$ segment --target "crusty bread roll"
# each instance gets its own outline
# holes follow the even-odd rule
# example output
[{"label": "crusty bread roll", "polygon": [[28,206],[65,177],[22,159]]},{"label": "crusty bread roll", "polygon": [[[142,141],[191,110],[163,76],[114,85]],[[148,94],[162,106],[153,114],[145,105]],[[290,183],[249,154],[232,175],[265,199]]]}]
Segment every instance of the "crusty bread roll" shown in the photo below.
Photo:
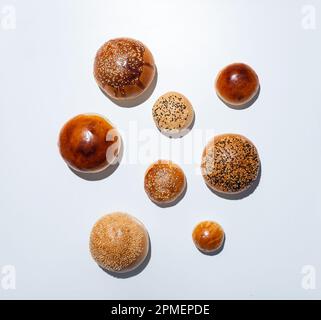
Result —
[{"label": "crusty bread roll", "polygon": [[140,42],[136,40],[128,38],[119,38],[107,41],[98,51],[95,58],[94,67],[94,75],[97,83],[102,90],[109,96],[114,99],[130,99],[136,97],[146,90],[151,83],[155,75],[156,68],[152,54],[146,46]]},{"label": "crusty bread roll", "polygon": [[177,137],[185,135],[189,130],[190,125],[191,125],[194,118],[194,111],[192,106],[188,99],[183,95],[179,93],[175,92],[168,92],[157,99],[153,107],[152,112],[154,121],[159,130],[166,135],[173,137]]},{"label": "crusty bread roll", "polygon": [[236,134],[222,134],[214,137],[208,144],[203,151],[201,168],[203,177],[206,183],[210,188],[219,193],[236,194],[244,191],[249,188],[258,176],[260,165],[260,159],[256,148],[253,143],[243,136]]},{"label": "crusty bread roll", "polygon": [[93,258],[99,266],[108,271],[120,273],[131,271],[139,266],[145,259],[149,250],[149,238],[147,230],[139,220],[128,214],[119,212],[115,212],[104,216],[96,222],[91,232],[90,239],[90,251]]},{"label": "crusty bread roll", "polygon": [[227,66],[219,72],[218,77],[217,75],[215,86],[217,94],[226,104],[237,107],[241,107],[245,105],[251,101],[257,94],[259,89],[259,79],[257,75],[253,69],[249,66],[243,63],[234,63]]},{"label": "crusty bread roll", "polygon": [[186,186],[186,180],[185,175],[182,169],[177,165],[170,161],[164,160],[159,160],[148,167],[145,174],[144,185],[145,190],[150,199],[154,202],[158,204],[163,204],[170,203],[176,200],[183,192]]},{"label": "crusty bread roll", "polygon": [[193,241],[196,247],[200,250],[206,253],[216,252],[222,245],[224,241],[224,231],[222,227],[217,223],[213,221],[203,221],[198,224],[194,229],[192,235]]},{"label": "crusty bread roll", "polygon": [[80,114],[69,120],[62,128],[60,132],[58,144],[61,155],[67,164],[73,169],[80,172],[86,172],[90,173],[99,172],[107,168],[109,165],[114,163],[118,158],[121,146],[121,138],[116,128],[104,117],[97,114]]}]

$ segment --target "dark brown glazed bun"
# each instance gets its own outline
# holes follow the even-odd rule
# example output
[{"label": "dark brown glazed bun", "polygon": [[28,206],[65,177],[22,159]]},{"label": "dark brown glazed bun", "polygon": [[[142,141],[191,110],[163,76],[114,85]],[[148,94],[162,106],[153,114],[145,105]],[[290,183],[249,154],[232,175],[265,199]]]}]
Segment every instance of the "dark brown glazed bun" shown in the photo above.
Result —
[{"label": "dark brown glazed bun", "polygon": [[106,42],[98,51],[95,58],[94,67],[94,76],[100,88],[109,96],[114,99],[128,99],[136,97],[146,90],[151,83],[155,75],[156,68],[152,54],[146,46],[140,42],[136,40],[128,38],[118,38]]},{"label": "dark brown glazed bun", "polygon": [[186,186],[186,180],[185,175],[182,169],[177,165],[170,161],[164,160],[160,160],[150,165],[146,171],[144,181],[144,187],[147,194],[152,201],[158,204],[163,204],[170,203],[176,200],[183,192]]},{"label": "dark brown glazed bun", "polygon": [[198,224],[194,229],[192,236],[195,246],[200,250],[205,253],[209,253],[214,252],[221,248],[224,241],[225,234],[223,228],[217,223],[213,221],[203,221]]},{"label": "dark brown glazed bun", "polygon": [[248,189],[258,176],[260,165],[260,159],[256,148],[253,143],[243,136],[236,134],[222,134],[214,137],[208,144],[203,151],[201,168],[203,177],[206,183],[210,188],[219,193],[235,194],[240,193]]},{"label": "dark brown glazed bun", "polygon": [[60,132],[58,144],[61,155],[67,164],[74,170],[82,172],[98,172],[104,170],[118,158],[121,146],[121,138],[118,132],[106,118],[96,114],[80,114],[68,121],[63,127]]},{"label": "dark brown glazed bun", "polygon": [[241,63],[235,63],[227,66],[222,70],[218,74],[215,85],[217,94],[226,104],[233,106],[240,107],[250,102],[255,97],[258,92],[259,88],[259,80],[257,75],[253,69],[249,66],[245,64]]},{"label": "dark brown glazed bun", "polygon": [[90,251],[93,258],[100,267],[111,272],[122,273],[131,271],[139,266],[145,259],[149,250],[149,238],[147,230],[139,220],[128,214],[120,212],[115,212],[104,216],[96,222],[91,232],[90,239]]}]

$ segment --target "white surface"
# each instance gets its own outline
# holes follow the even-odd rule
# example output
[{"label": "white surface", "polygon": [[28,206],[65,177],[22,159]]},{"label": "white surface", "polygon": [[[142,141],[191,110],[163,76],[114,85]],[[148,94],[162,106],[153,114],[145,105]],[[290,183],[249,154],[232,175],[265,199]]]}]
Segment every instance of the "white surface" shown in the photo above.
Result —
[{"label": "white surface", "polygon": [[[321,203],[320,190],[321,168],[320,41],[321,2],[316,0],[250,1],[204,1],[72,1],[0,0],[0,6],[13,4],[18,18],[16,30],[0,30],[0,84],[1,136],[0,267],[9,264],[16,266],[16,290],[5,290],[0,287],[0,298],[96,298],[100,299],[183,298],[260,298],[319,298],[321,294]],[[259,151],[263,168],[261,181],[255,192],[245,199],[234,201],[219,198],[208,190],[199,174],[198,163],[204,143],[194,146],[194,161],[190,165],[178,159],[188,178],[188,189],[184,199],[175,206],[167,209],[159,208],[148,199],[143,190],[143,174],[149,163],[128,164],[125,159],[115,173],[105,180],[92,182],[81,179],[70,171],[60,157],[56,145],[58,132],[65,121],[81,112],[95,112],[107,115],[123,133],[126,157],[130,143],[127,135],[130,123],[137,123],[141,140],[147,129],[159,136],[151,117],[152,103],[162,94],[170,90],[176,90],[186,95],[194,105],[196,114],[195,130],[211,130],[215,133],[233,132],[245,135],[255,143]],[[122,108],[110,102],[98,89],[92,75],[92,64],[97,49],[107,40],[119,36],[128,36],[141,40],[151,49],[158,67],[158,83],[152,96],[143,104],[131,109]],[[132,278],[116,279],[103,272],[91,259],[88,249],[88,238],[93,223],[103,214],[116,210],[127,211],[143,221],[150,233],[152,248],[151,260],[144,271]],[[240,111],[229,109],[216,97],[213,88],[214,77],[223,66],[236,61],[246,62],[256,70],[261,80],[261,94],[253,107]],[[204,219],[215,219],[225,228],[227,238],[223,252],[213,257],[202,255],[193,246],[191,235],[194,225]],[[302,7],[308,3],[316,6],[316,30],[305,30],[302,26]],[[311,264],[316,270],[316,290],[302,289],[302,267]],[[161,136],[162,145],[168,146],[172,141]],[[188,141],[190,135],[173,143],[178,145]],[[151,152],[151,160],[158,159],[158,149]]]}]

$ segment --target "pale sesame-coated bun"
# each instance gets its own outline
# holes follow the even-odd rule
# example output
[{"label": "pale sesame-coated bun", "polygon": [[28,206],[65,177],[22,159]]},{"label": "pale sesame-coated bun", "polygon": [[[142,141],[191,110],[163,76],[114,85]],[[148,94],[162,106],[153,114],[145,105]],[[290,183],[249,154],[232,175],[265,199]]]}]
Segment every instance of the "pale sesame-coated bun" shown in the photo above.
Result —
[{"label": "pale sesame-coated bun", "polygon": [[186,180],[185,175],[182,169],[176,164],[170,161],[164,160],[159,160],[148,167],[145,174],[144,183],[144,188],[149,198],[154,202],[158,204],[163,204],[170,203],[176,200],[183,192],[186,186]]},{"label": "pale sesame-coated bun", "polygon": [[224,101],[227,104],[236,107],[241,107],[245,105],[251,101],[255,97],[259,90],[260,85],[259,83],[259,79],[255,71],[249,66],[243,63],[234,63],[227,66],[220,71],[217,77],[215,82],[215,86],[216,92],[220,99]]},{"label": "pale sesame-coated bun", "polygon": [[161,132],[167,135],[175,137],[186,134],[194,118],[194,111],[192,106],[188,99],[183,95],[179,93],[175,92],[169,92],[158,98],[153,107],[152,112],[153,118],[156,125]]},{"label": "pale sesame-coated bun", "polygon": [[214,252],[221,248],[223,244],[225,235],[222,227],[217,223],[213,221],[203,221],[198,224],[194,229],[192,235],[193,241],[196,247],[200,250],[205,253],[209,253]]},{"label": "pale sesame-coated bun", "polygon": [[260,159],[256,148],[252,142],[245,137],[237,134],[224,134],[216,136],[208,143],[203,152],[201,168],[203,177],[206,183],[210,188],[219,193],[235,194],[240,193],[248,189],[256,179],[257,179],[260,167]]},{"label": "pale sesame-coated bun", "polygon": [[98,114],[80,114],[67,121],[62,128],[59,135],[58,145],[61,156],[70,167],[76,171],[90,173],[99,172],[104,170],[118,159],[121,148],[121,138],[119,133],[117,130],[107,118]]},{"label": "pale sesame-coated bun", "polygon": [[135,98],[146,90],[149,86],[154,78],[156,69],[153,57],[148,48],[142,42],[128,38],[118,38],[107,41],[99,50],[96,55],[94,65],[94,75],[97,83],[102,90],[109,96],[114,99],[126,99]]},{"label": "pale sesame-coated bun", "polygon": [[90,239],[90,251],[93,258],[99,266],[106,270],[113,272],[128,272],[138,267],[145,259],[149,250],[149,238],[147,230],[139,220],[128,214],[119,212],[115,212],[104,216],[96,222],[91,232]]}]

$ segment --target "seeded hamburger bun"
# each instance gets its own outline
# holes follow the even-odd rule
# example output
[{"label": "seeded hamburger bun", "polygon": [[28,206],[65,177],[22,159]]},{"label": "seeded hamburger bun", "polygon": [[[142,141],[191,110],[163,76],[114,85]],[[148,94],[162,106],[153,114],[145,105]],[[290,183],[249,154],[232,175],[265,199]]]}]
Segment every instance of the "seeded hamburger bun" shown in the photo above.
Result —
[{"label": "seeded hamburger bun", "polygon": [[259,90],[259,79],[257,75],[253,69],[249,66],[243,63],[234,63],[227,66],[219,72],[218,77],[217,75],[215,86],[217,94],[226,104],[237,107],[241,107],[245,105],[250,102],[257,94]]},{"label": "seeded hamburger bun", "polygon": [[159,97],[155,103],[152,110],[153,118],[156,125],[161,132],[167,135],[173,137],[177,137],[186,134],[194,118],[194,111],[192,106],[188,99],[183,95],[179,93],[175,92],[169,92]]},{"label": "seeded hamburger bun", "polygon": [[145,190],[149,198],[154,202],[158,204],[163,204],[170,203],[176,200],[183,192],[186,186],[186,180],[185,175],[182,169],[177,165],[170,161],[164,160],[160,160],[150,165],[145,174],[144,185]]},{"label": "seeded hamburger bun", "polygon": [[104,216],[96,222],[91,232],[90,239],[90,251],[93,258],[99,266],[108,271],[121,273],[131,271],[139,266],[145,259],[149,250],[149,238],[148,233],[144,226],[139,220],[128,214],[119,212],[115,212]]},{"label": "seeded hamburger bun", "polygon": [[128,38],[118,38],[106,42],[98,51],[95,58],[94,67],[94,74],[96,81],[99,86],[106,94],[112,98],[121,100],[135,98],[146,90],[151,83],[155,75],[155,66],[153,56],[147,47],[139,41]]},{"label": "seeded hamburger bun", "polygon": [[257,178],[258,176],[260,165],[260,159],[256,148],[252,142],[245,137],[237,134],[224,134],[216,136],[211,140],[203,151],[201,168],[203,177],[208,186],[215,191],[220,193],[235,194],[240,193],[248,189]]},{"label": "seeded hamburger bun", "polygon": [[222,227],[217,223],[213,221],[202,221],[194,228],[192,236],[195,246],[200,250],[205,253],[210,253],[219,250],[222,245],[224,241],[224,231]]},{"label": "seeded hamburger bun", "polygon": [[60,132],[58,144],[61,156],[70,167],[77,171],[91,173],[102,171],[115,162],[119,155],[121,144],[121,138],[118,132],[108,119],[97,114],[80,114],[69,120],[62,128]]}]

